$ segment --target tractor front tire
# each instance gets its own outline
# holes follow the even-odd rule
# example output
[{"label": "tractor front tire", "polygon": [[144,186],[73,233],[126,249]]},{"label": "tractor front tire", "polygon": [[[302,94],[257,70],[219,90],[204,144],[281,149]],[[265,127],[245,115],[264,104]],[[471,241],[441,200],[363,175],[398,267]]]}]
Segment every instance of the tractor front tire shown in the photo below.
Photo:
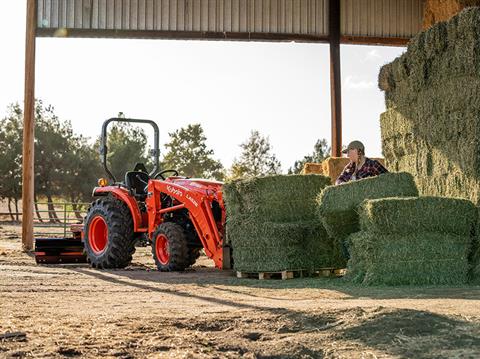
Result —
[{"label": "tractor front tire", "polygon": [[166,222],[159,225],[152,238],[152,254],[156,265],[159,271],[183,271],[190,266],[189,250],[186,235],[183,228],[178,224],[171,222]]},{"label": "tractor front tire", "polygon": [[129,208],[124,202],[112,197],[101,197],[92,203],[86,215],[84,229],[84,246],[89,261],[92,267],[100,269],[124,268],[131,263],[132,256],[135,251],[133,227],[133,220]]}]

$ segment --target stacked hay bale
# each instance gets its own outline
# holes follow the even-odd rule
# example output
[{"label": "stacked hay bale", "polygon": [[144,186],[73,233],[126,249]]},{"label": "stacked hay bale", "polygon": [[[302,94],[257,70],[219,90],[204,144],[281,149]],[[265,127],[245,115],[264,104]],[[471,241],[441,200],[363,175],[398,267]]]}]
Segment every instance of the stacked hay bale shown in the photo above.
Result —
[{"label": "stacked hay bale", "polygon": [[330,183],[330,178],[318,175],[281,175],[241,180],[236,180],[224,185],[224,195],[227,213],[226,233],[227,239],[233,249],[234,266],[236,270],[246,272],[265,272],[304,269],[313,269],[336,266],[332,257],[332,243],[315,214],[315,196],[326,186]]},{"label": "stacked hay bale", "polygon": [[[420,193],[424,195],[435,195],[470,199],[476,206],[480,205],[480,95],[480,14],[480,8],[472,7],[464,10],[447,22],[439,22],[426,31],[420,33],[409,43],[407,52],[380,70],[379,87],[385,91],[387,110],[381,117],[382,145],[387,167],[397,171],[407,171],[414,175]],[[471,253],[470,258],[480,258],[480,254]],[[477,259],[471,266],[478,268],[480,264]]]},{"label": "stacked hay bale", "polygon": [[453,16],[457,14],[466,7],[473,6],[480,6],[480,0],[426,0],[424,11],[423,29],[426,29],[438,22],[443,21],[449,20]]},{"label": "stacked hay bale", "polygon": [[301,173],[302,174],[306,175],[307,174],[323,174],[322,164],[320,163],[305,163]]},{"label": "stacked hay bale", "polygon": [[397,196],[400,197],[406,197],[417,196],[418,194],[412,175],[405,173],[388,173],[379,176],[346,183],[336,186],[328,186],[317,196],[317,213],[329,235],[337,240],[343,240],[350,234],[359,231],[359,220],[357,210],[358,205],[366,199],[372,199]]},{"label": "stacked hay bale", "polygon": [[462,284],[467,281],[468,259],[471,242],[471,232],[476,220],[476,208],[469,200],[434,197],[420,197],[418,198],[389,198],[364,201],[359,207],[360,225],[361,231],[349,237],[351,257],[347,277],[355,282],[371,285],[415,285],[438,284]]}]

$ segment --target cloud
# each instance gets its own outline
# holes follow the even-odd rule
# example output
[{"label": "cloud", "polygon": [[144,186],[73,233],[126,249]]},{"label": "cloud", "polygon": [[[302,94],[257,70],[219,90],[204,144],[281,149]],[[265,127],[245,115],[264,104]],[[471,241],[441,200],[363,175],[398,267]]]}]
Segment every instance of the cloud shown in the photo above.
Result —
[{"label": "cloud", "polygon": [[373,81],[368,81],[355,78],[357,77],[351,76],[347,76],[345,80],[344,87],[345,89],[352,90],[360,90],[371,89],[375,87],[375,82]]},{"label": "cloud", "polygon": [[364,61],[375,61],[382,58],[382,57],[377,49],[372,49],[366,53]]}]

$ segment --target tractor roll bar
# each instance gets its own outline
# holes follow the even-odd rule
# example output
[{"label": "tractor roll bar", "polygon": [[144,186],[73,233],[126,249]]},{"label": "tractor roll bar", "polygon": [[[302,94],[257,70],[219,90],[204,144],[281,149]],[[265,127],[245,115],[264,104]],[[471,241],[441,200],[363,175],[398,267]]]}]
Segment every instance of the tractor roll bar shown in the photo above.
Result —
[{"label": "tractor roll bar", "polygon": [[150,177],[154,176],[159,169],[159,158],[160,154],[159,145],[159,129],[157,125],[154,121],[150,120],[138,119],[116,118],[110,118],[103,123],[102,128],[100,150],[101,160],[105,171],[108,175],[113,181],[115,184],[116,180],[115,177],[108,167],[107,162],[107,155],[108,151],[107,144],[107,128],[110,123],[113,122],[140,123],[149,124],[153,127],[154,131],[154,147],[151,151],[154,161],[154,167],[149,175]]}]

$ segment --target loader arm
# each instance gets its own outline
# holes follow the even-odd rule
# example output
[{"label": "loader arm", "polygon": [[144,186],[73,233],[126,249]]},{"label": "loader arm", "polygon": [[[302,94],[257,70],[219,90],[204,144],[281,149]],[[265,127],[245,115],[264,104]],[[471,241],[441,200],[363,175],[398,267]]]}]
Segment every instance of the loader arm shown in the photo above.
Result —
[{"label": "loader arm", "polygon": [[[222,239],[218,230],[211,208],[211,204],[215,199],[214,195],[206,190],[204,194],[197,190],[193,190],[172,182],[151,180],[148,185],[148,195],[146,200],[147,210],[149,214],[148,232],[151,235],[162,221],[163,214],[181,209],[187,209],[189,214],[190,219],[194,226],[197,234],[204,248],[206,255],[213,260],[217,268],[222,268],[223,258]],[[161,194],[165,194],[175,199],[179,204],[166,208],[162,208],[161,199]]]}]

